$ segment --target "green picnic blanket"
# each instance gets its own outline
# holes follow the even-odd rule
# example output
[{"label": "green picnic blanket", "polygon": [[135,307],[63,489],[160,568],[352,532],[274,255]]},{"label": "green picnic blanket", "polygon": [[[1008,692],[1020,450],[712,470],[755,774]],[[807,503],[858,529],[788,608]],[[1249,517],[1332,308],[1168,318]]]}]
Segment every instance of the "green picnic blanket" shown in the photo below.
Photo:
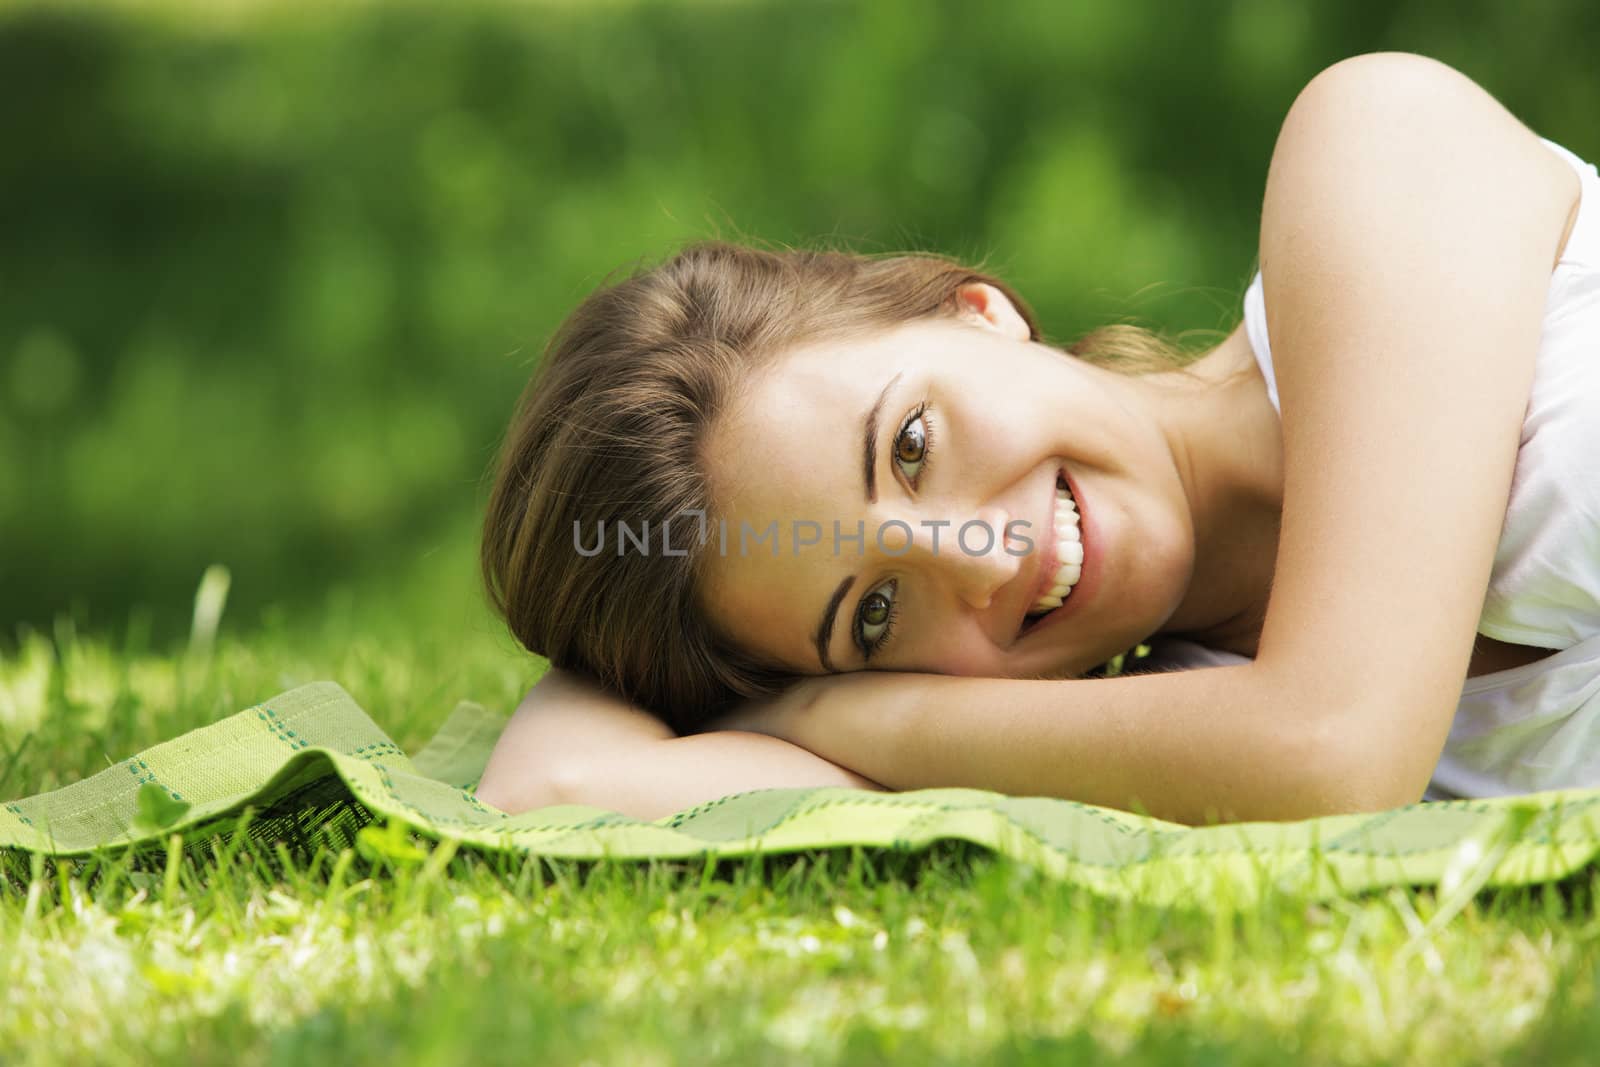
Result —
[{"label": "green picnic blanket", "polygon": [[1271,891],[1326,897],[1397,884],[1436,885],[1449,892],[1556,880],[1585,868],[1600,851],[1600,789],[1571,790],[1489,800],[1421,803],[1382,813],[1195,828],[1054,798],[1018,797],[967,788],[884,793],[835,788],[753,790],[650,822],[587,806],[554,806],[509,816],[480,802],[472,792],[505,719],[472,703],[461,703],[426,747],[408,757],[336,683],[318,681],[146,750],[78,783],[0,806],[0,855],[82,856],[106,847],[162,847],[174,832],[193,842],[227,831],[249,807],[252,831],[302,838],[339,831],[347,841],[374,818],[403,823],[432,838],[490,851],[588,859],[725,857],[851,846],[916,850],[944,838],[975,842],[1101,894],[1165,904],[1247,906]]}]

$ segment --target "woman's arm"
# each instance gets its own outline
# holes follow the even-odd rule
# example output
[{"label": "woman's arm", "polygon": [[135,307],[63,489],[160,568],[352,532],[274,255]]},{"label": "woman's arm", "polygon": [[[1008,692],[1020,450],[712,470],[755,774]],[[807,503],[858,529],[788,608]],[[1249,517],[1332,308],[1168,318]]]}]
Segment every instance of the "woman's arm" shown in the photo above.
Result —
[{"label": "woman's arm", "polygon": [[1446,66],[1418,56],[1379,53],[1336,64],[1312,81],[1287,116],[1268,173],[1260,253],[1282,406],[1286,483],[1279,553],[1258,658],[1247,665],[1088,681],[1045,681],[857,674],[809,682],[740,725],[788,738],[891,787],[969,785],[1143,809],[1177,821],[1284,818],[1389,807],[1419,799],[1438,761],[1459,697],[1505,512],[1551,273],[1578,187],[1570,169],[1478,86]]},{"label": "woman's arm", "polygon": [[1442,63],[1414,55],[1383,53],[1346,60],[1319,75],[1296,101],[1273,152],[1262,213],[1261,266],[1281,399],[1286,477],[1279,554],[1257,659],[1308,692],[1340,694],[1347,773],[1419,795],[1432,775],[1458,705],[1505,516],[1555,262],[1580,187],[1572,169],[1482,88]]},{"label": "woman's arm", "polygon": [[791,786],[838,786],[882,790],[881,786],[786,741],[758,733],[720,732],[678,737],[661,721],[572,672],[551,669],[527,694],[495,746],[476,794],[486,803],[511,813],[554,804],[589,804],[653,820],[719,797],[752,789]]},{"label": "woman's arm", "polygon": [[1391,806],[1420,798],[1391,791],[1368,796],[1365,781],[1344,776],[1337,762],[1341,739],[1318,732],[1331,717],[1319,715],[1312,695],[1284,698],[1285,689],[1253,662],[1232,666],[1083,680],[1008,679],[868,671],[809,678],[763,706],[751,706],[719,721],[718,725],[780,737],[895,790],[940,787],[980,788],[1015,795],[1050,796],[1147,813],[1167,820],[1197,825],[1248,819],[1284,819]]}]

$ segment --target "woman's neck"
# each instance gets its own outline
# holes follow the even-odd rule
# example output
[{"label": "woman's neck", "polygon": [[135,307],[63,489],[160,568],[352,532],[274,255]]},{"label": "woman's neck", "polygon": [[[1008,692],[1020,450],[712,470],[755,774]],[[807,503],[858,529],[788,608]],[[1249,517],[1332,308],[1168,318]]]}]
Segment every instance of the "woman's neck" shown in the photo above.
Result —
[{"label": "woman's neck", "polygon": [[1163,391],[1171,402],[1159,405],[1188,495],[1194,524],[1195,566],[1189,586],[1179,606],[1158,631],[1254,658],[1264,619],[1275,565],[1282,510],[1284,472],[1280,420],[1266,392],[1266,384],[1242,326],[1190,367],[1200,382]]}]

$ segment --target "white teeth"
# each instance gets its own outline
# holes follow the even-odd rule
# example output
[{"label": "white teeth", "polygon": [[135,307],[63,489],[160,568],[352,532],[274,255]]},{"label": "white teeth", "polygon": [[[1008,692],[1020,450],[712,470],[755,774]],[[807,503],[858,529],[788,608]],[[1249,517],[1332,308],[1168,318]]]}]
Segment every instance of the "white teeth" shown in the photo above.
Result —
[{"label": "white teeth", "polygon": [[1047,594],[1035,601],[1027,614],[1036,615],[1058,608],[1081,576],[1084,556],[1079,527],[1079,518],[1076,504],[1069,494],[1058,488],[1053,523],[1057,537],[1057,569]]}]

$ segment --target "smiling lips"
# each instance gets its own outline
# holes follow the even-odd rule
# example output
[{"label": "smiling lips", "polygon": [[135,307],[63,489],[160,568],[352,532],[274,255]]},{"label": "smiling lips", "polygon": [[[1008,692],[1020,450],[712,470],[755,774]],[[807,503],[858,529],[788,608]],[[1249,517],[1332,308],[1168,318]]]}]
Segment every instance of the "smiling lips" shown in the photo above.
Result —
[{"label": "smiling lips", "polygon": [[1049,574],[1041,573],[1039,589],[1022,622],[1024,630],[1033,622],[1062,605],[1081,576],[1084,556],[1077,507],[1063,474],[1058,473],[1055,488],[1055,497],[1051,519],[1054,553],[1046,552],[1043,567],[1052,569]]}]

